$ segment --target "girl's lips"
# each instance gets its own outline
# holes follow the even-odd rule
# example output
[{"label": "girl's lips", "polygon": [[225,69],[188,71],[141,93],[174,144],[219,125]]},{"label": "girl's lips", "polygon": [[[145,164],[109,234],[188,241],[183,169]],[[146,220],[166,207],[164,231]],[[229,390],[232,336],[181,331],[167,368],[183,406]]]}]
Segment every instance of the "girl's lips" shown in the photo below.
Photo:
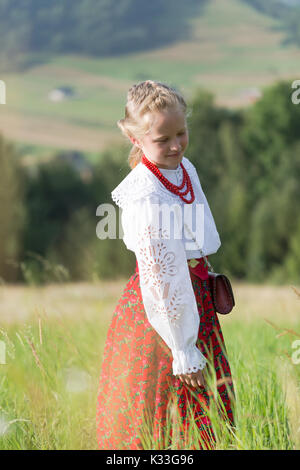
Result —
[{"label": "girl's lips", "polygon": [[171,157],[176,157],[180,156],[181,152],[177,152],[179,153],[174,154],[176,153],[172,154],[167,155]]}]

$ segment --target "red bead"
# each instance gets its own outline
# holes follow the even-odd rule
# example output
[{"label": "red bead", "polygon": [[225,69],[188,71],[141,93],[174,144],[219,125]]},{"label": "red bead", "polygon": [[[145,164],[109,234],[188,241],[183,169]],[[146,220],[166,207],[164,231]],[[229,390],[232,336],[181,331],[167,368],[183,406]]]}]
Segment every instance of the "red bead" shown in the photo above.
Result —
[{"label": "red bead", "polygon": [[[177,195],[185,202],[189,204],[193,202],[195,198],[190,178],[187,171],[181,162],[180,165],[183,171],[183,178],[182,182],[180,186],[175,185],[168,180],[163,175],[160,171],[158,167],[151,162],[143,155],[141,160],[143,164],[149,168],[152,172],[170,192]],[[184,196],[190,192],[191,194],[191,198],[192,199],[188,200],[182,196]],[[186,190],[182,192],[179,191],[186,186]]]}]

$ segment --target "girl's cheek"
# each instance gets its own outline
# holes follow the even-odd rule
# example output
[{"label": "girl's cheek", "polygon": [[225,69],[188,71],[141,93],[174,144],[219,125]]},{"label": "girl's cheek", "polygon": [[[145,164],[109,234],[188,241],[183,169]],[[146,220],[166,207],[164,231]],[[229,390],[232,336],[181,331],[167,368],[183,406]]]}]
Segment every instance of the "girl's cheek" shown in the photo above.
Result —
[{"label": "girl's cheek", "polygon": [[167,144],[164,143],[159,146],[159,151],[164,152],[168,149],[168,148]]},{"label": "girl's cheek", "polygon": [[188,140],[189,140],[187,136],[183,138],[181,144],[182,147],[186,147],[188,144]]}]

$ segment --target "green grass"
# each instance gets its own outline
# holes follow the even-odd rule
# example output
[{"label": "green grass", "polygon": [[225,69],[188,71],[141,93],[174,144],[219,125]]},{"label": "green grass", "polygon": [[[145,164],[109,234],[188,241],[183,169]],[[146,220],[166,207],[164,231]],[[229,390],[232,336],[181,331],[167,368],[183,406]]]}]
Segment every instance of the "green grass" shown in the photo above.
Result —
[{"label": "green grass", "polygon": [[42,344],[41,344],[37,325],[32,323],[26,325],[10,328],[8,332],[8,350],[7,365],[0,366],[1,399],[0,412],[2,421],[6,423],[12,422],[5,435],[0,438],[0,449],[84,449],[95,448],[95,391],[97,387],[97,377],[100,371],[100,361],[104,339],[104,326],[98,322],[96,330],[93,322],[66,321],[62,318],[62,322],[50,321],[42,325]]},{"label": "green grass", "polygon": [[[97,449],[96,434],[96,404],[98,383],[105,338],[111,315],[126,280],[113,283],[104,283],[40,287],[10,287],[9,291],[2,285],[0,293],[2,314],[0,338],[6,344],[6,364],[0,364],[0,449]],[[291,449],[300,448],[297,432],[300,415],[296,413],[299,400],[300,366],[291,363],[292,343],[300,333],[300,324],[297,312],[299,298],[288,288],[279,293],[276,287],[250,287],[238,285],[234,287],[238,303],[230,316],[219,316],[225,339],[237,397],[236,410],[236,430],[230,433],[213,413],[212,419],[217,438],[217,449]],[[150,429],[144,429],[144,448],[157,448],[158,443],[152,442]],[[197,432],[192,430],[183,447],[188,448],[196,443]],[[286,369],[290,367],[290,376],[286,384],[283,376]],[[272,300],[261,306],[261,300],[264,296]],[[265,319],[273,320],[274,326],[270,325]],[[262,307],[264,312],[263,317],[258,313]],[[256,314],[250,311],[256,305]],[[12,315],[14,310],[20,317]],[[257,295],[253,298],[253,288]],[[295,387],[291,390],[292,380]]]}]

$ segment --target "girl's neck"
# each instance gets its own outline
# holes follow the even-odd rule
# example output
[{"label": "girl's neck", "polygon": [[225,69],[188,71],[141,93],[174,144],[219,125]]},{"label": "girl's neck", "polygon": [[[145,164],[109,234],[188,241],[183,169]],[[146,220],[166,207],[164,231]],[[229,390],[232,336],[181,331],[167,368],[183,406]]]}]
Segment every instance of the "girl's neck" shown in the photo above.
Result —
[{"label": "girl's neck", "polygon": [[158,167],[161,172],[161,170],[165,171],[163,170],[169,171],[173,171],[177,170],[180,166],[179,163],[176,168],[164,168]]}]

